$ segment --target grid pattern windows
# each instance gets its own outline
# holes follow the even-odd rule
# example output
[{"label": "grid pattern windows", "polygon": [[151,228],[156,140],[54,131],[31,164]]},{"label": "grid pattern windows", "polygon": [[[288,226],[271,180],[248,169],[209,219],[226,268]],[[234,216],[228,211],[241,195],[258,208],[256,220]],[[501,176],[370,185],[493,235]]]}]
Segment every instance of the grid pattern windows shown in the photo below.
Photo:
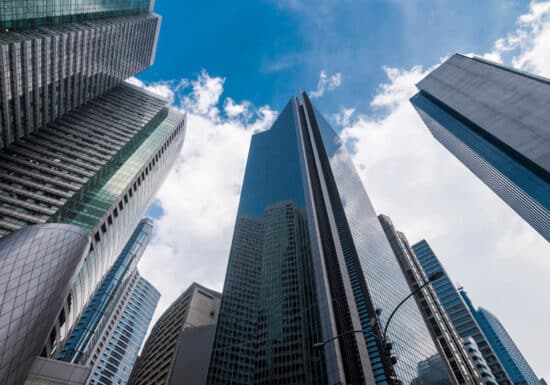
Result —
[{"label": "grid pattern windows", "polygon": [[52,25],[78,21],[147,12],[152,9],[152,0],[88,0],[84,1],[80,0],[6,0],[0,7],[0,29],[26,29],[35,28],[45,25]]},{"label": "grid pattern windows", "polygon": [[145,14],[134,16],[67,24],[61,26],[45,27],[28,31],[0,33],[0,149],[30,133],[44,128],[66,113],[103,94],[126,79],[150,66],[153,59],[160,20],[158,16]]}]

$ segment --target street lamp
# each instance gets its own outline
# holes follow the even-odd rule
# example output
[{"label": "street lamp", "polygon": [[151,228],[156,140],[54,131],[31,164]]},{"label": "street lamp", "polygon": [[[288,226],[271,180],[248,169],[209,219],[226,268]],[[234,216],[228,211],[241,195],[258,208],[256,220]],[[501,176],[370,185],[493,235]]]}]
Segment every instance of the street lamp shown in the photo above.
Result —
[{"label": "street lamp", "polygon": [[[386,338],[387,334],[388,327],[392,319],[396,312],[408,299],[416,294],[421,291],[424,287],[433,282],[443,277],[444,273],[441,271],[436,271],[429,276],[427,281],[420,286],[414,290],[408,295],[394,308],[389,317],[384,328],[381,342],[383,347],[389,352],[391,349],[391,343],[388,343]],[[378,339],[378,336],[374,333],[370,332],[366,332],[362,330],[351,330],[330,338],[324,341],[312,344],[314,349],[319,349],[328,343],[332,341],[340,338],[344,336],[352,334],[361,333],[365,335],[372,335]],[[392,364],[396,363],[392,360]]]},{"label": "street lamp", "polygon": [[383,341],[386,341],[386,338],[388,327],[393,317],[398,309],[411,297],[415,295],[419,292],[426,286],[431,283],[443,277],[444,273],[441,271],[436,271],[429,276],[427,281],[413,291],[400,302],[394,309],[390,315],[386,323],[383,333]]}]

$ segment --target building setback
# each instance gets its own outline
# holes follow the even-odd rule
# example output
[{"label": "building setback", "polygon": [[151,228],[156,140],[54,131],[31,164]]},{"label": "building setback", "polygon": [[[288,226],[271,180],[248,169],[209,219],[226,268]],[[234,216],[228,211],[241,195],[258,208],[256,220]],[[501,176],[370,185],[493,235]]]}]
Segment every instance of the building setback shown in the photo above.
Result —
[{"label": "building setback", "polygon": [[186,384],[201,385],[205,384],[208,366],[221,299],[221,294],[193,282],[170,306],[162,315],[155,324],[132,371],[128,385],[177,385]]},{"label": "building setback", "polygon": [[91,374],[88,380],[87,385],[125,385],[128,381],[161,294],[157,289],[141,276],[138,271],[134,270],[124,291],[110,317],[101,337],[97,341],[95,349],[86,366],[91,368]]},{"label": "building setback", "polygon": [[514,210],[548,241],[550,241],[550,108],[550,80],[477,58],[469,58],[456,53],[416,85],[420,92],[410,100],[434,136],[439,141]]},{"label": "building setback", "polygon": [[539,385],[540,381],[504,327],[495,315],[483,308],[475,309],[471,301],[464,290],[460,294],[468,306],[484,333],[507,373],[514,384],[531,385]]},{"label": "building setback", "polygon": [[[418,363],[434,355],[437,351],[415,302],[407,302],[396,314],[388,333],[399,359],[394,367],[381,339],[380,330],[397,304],[411,292],[362,184],[341,141],[304,93],[302,102],[293,96],[269,131],[255,134],[252,138],[236,221],[207,383],[211,385],[290,384],[386,384],[399,379],[407,384],[418,376]],[[322,343],[343,333],[346,335],[326,343]]]},{"label": "building setback", "polygon": [[432,284],[434,290],[452,322],[454,327],[458,334],[462,339],[472,337],[476,344],[476,348],[481,352],[490,370],[492,375],[481,373],[483,381],[488,385],[493,385],[495,380],[500,385],[513,385],[503,366],[488,341],[486,336],[473,315],[449,277],[441,263],[431,248],[427,241],[423,240],[411,246],[416,255],[425,274],[429,275],[436,271],[440,271],[444,272],[444,276],[440,279]]},{"label": "building setback", "polygon": [[[438,359],[448,367],[453,376],[452,383],[461,384],[483,384],[481,375],[470,358],[447,313],[436,294],[432,286],[428,285],[415,295],[425,321],[439,351],[439,356],[431,357],[420,366],[421,368],[430,367],[438,364]],[[379,219],[404,273],[407,277],[411,290],[416,290],[429,279],[423,270],[404,233],[397,231],[389,217],[381,214]]]}]

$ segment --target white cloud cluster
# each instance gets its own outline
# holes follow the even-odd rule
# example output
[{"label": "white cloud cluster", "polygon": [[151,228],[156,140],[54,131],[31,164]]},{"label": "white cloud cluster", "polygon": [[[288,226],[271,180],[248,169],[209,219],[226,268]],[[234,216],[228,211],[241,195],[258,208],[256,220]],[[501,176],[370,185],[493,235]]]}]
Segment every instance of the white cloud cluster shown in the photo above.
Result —
[{"label": "white cloud cluster", "polygon": [[333,90],[341,86],[342,82],[342,76],[339,72],[329,76],[325,70],[321,70],[316,90],[310,91],[309,96],[312,98],[318,98],[324,95],[327,90]]},{"label": "white cloud cluster", "polygon": [[516,29],[505,37],[497,40],[491,52],[487,53],[484,57],[490,60],[509,63],[516,67],[548,77],[550,77],[550,1],[531,1],[528,13],[521,15],[518,19]]},{"label": "white cloud cluster", "polygon": [[[187,132],[181,155],[174,168],[157,195],[156,202],[163,209],[163,216],[156,221],[156,233],[140,264],[140,271],[163,293],[155,318],[190,284],[195,281],[221,291],[246,159],[251,135],[269,127],[277,114],[267,106],[257,108],[247,101],[237,103],[228,97],[222,102],[224,78],[212,77],[204,71],[195,79],[172,83],[170,92],[162,95],[174,101],[177,109],[187,113]],[[159,84],[142,85],[150,91],[159,90]],[[224,105],[222,112],[219,105]]]}]

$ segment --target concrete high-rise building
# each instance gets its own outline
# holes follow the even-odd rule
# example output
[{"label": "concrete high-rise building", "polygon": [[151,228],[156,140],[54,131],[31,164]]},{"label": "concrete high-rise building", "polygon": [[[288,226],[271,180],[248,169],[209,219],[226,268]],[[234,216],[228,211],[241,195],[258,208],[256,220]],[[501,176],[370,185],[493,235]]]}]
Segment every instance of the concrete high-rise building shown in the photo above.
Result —
[{"label": "concrete high-rise building", "polygon": [[416,85],[420,91],[410,100],[434,136],[438,140],[548,241],[550,241],[550,108],[550,80],[477,58],[470,58],[456,53]]},{"label": "concrete high-rise building", "polygon": [[[130,290],[129,283],[136,280],[137,266],[150,240],[153,230],[153,220],[146,218],[141,220],[120,254],[98,287],[94,295],[64,345],[57,358],[66,361],[79,364],[85,364],[89,362],[94,351],[98,354],[96,345],[105,337],[105,328],[112,328],[113,319],[124,305],[123,297],[127,297]],[[152,316],[153,308],[149,316]]]},{"label": "concrete high-rise building", "polygon": [[484,333],[507,373],[514,384],[523,385],[539,385],[540,381],[504,327],[495,315],[483,308],[475,309],[471,301],[463,289],[460,294],[468,306]]},{"label": "concrete high-rise building", "polygon": [[0,149],[34,132],[39,131],[67,113],[112,89],[131,76],[147,68],[153,63],[160,25],[160,17],[151,13],[150,0],[97,0],[85,1],[63,0],[20,0],[3,3],[0,11],[2,30],[0,36]]},{"label": "concrete high-rise building", "polygon": [[[447,313],[431,285],[427,285],[415,295],[419,307],[440,354],[424,362],[419,368],[424,368],[445,363],[453,376],[452,383],[461,384],[483,384],[481,374],[476,368],[475,364],[471,361],[460,337],[457,333]],[[388,239],[412,290],[416,290],[429,280],[411,247],[404,233],[397,231],[389,217],[385,215],[379,215],[379,219]],[[419,377],[423,377],[425,369],[423,369],[423,373],[419,373]],[[443,382],[440,378],[438,383]]]},{"label": "concrete high-rise building", "polygon": [[128,385],[177,385],[186,384],[201,385],[205,384],[208,367],[219,310],[221,298],[221,294],[193,282],[170,306],[162,315],[155,324],[134,367]]},{"label": "concrete high-rise building", "polygon": [[463,339],[472,337],[476,344],[476,348],[481,352],[491,372],[494,377],[481,373],[484,382],[488,385],[493,385],[495,379],[499,385],[512,385],[512,382],[502,364],[489,343],[482,329],[467,305],[459,293],[459,291],[452,282],[441,263],[427,242],[423,240],[411,246],[425,274],[429,275],[436,271],[444,272],[444,276],[440,279],[432,284],[440,302],[446,311],[458,335]]},{"label": "concrete high-rise building", "polygon": [[207,381],[208,385],[293,384],[389,384],[400,380],[407,384],[417,376],[417,364],[438,353],[414,300],[406,302],[396,314],[387,332],[398,359],[393,367],[381,331],[393,309],[411,292],[343,142],[303,93],[303,103],[293,96],[270,130],[252,136],[226,276],[221,307]]},{"label": "concrete high-rise building", "polygon": [[135,269],[122,295],[112,312],[102,334],[97,340],[96,346],[86,366],[91,368],[91,373],[87,385],[125,385],[128,381],[158,302],[161,293],[139,274]]}]

